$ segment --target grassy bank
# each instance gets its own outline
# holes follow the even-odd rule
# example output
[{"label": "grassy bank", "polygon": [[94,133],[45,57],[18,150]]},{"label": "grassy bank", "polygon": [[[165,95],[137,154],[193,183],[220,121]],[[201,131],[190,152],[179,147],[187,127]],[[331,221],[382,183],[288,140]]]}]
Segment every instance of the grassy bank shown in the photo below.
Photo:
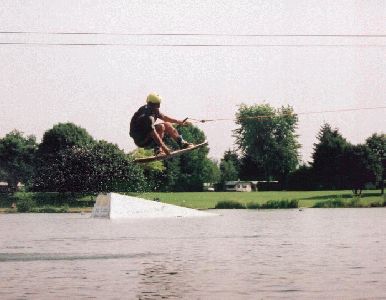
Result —
[{"label": "grassy bank", "polygon": [[0,212],[6,212],[10,213],[17,212],[50,213],[82,212],[90,211],[95,202],[96,195],[88,194],[54,193],[42,193],[22,192],[18,192],[13,194],[0,194]]},{"label": "grassy bank", "polygon": [[[353,196],[351,191],[276,191],[272,192],[252,192],[248,193],[236,192],[198,192],[176,193],[142,193],[128,194],[135,196],[171,204],[198,209],[229,208],[247,208],[254,209],[308,207],[377,207],[386,205],[386,198],[380,195],[380,191],[365,191],[360,198]],[[0,212],[16,212],[16,209],[11,209],[12,203],[16,203],[19,211],[40,212],[90,212],[97,194],[70,194],[48,193],[23,193],[19,192],[12,195],[0,194]]]},{"label": "grassy bank", "polygon": [[245,207],[250,207],[254,204],[262,206],[268,202],[285,200],[289,202],[297,199],[299,207],[311,207],[318,206],[318,203],[337,201],[346,204],[347,207],[354,201],[355,207],[360,207],[383,206],[385,200],[384,196],[380,195],[380,191],[364,191],[360,199],[353,197],[352,191],[345,191],[284,191],[262,192],[252,192],[248,193],[238,192],[218,192],[164,193],[152,193],[134,194],[137,196],[151,200],[158,199],[162,202],[198,209],[210,209],[215,208],[216,204],[221,201],[231,201],[239,203]]}]

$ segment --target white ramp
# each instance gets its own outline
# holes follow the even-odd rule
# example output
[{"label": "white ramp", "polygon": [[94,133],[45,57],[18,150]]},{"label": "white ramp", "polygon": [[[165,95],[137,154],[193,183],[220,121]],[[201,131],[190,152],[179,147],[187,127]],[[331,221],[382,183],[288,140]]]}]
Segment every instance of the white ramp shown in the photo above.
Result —
[{"label": "white ramp", "polygon": [[211,213],[188,208],[181,207],[173,205],[144,199],[136,197],[122,195],[115,193],[110,193],[106,194],[99,194],[96,199],[92,213],[92,218],[108,218],[112,219],[133,218],[148,218],[171,217],[188,217],[211,216],[215,216],[215,214]]}]

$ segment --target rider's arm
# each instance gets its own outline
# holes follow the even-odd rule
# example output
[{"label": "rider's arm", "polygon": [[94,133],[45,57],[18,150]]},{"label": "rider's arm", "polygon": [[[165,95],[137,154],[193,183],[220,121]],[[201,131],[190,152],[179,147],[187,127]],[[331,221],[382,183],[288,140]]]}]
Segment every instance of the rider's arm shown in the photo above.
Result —
[{"label": "rider's arm", "polygon": [[183,125],[184,123],[184,121],[178,120],[167,116],[162,114],[160,114],[160,119],[166,122],[172,123],[174,124]]}]

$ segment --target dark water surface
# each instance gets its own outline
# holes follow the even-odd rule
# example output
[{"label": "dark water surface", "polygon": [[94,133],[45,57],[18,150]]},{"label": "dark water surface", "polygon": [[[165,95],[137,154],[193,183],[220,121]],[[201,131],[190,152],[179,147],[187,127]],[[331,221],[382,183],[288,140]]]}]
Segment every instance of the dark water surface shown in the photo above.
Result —
[{"label": "dark water surface", "polygon": [[222,216],[216,217],[114,221],[89,218],[89,215],[71,214],[0,214],[0,299],[235,299],[270,299],[274,298],[307,299],[375,299],[386,299],[386,209],[382,208],[363,209],[325,209],[285,210],[217,210]]}]

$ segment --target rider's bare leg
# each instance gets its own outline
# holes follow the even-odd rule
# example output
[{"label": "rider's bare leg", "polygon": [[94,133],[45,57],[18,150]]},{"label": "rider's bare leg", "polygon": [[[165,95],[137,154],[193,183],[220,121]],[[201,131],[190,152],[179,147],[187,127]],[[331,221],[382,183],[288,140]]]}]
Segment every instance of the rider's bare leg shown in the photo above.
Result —
[{"label": "rider's bare leg", "polygon": [[158,145],[154,147],[154,152],[156,156],[160,155],[164,153],[161,146],[157,146],[162,144],[163,144],[163,140],[165,132],[165,128],[163,124],[156,124],[155,127],[155,132],[153,131],[150,135],[152,139],[153,139],[156,143]]},{"label": "rider's bare leg", "polygon": [[163,123],[157,124],[156,123],[155,128],[157,132],[162,141],[166,133],[169,136],[178,143],[181,148],[188,148],[194,146],[193,144],[186,142],[170,122],[165,122]]},{"label": "rider's bare leg", "polygon": [[165,132],[173,139],[177,142],[181,149],[182,148],[189,148],[194,146],[193,144],[186,142],[174,127],[171,123],[166,122],[164,123],[163,123],[165,128]]},{"label": "rider's bare leg", "polygon": [[160,124],[156,124],[155,127],[157,133],[160,137],[162,139],[164,138],[165,132],[165,128],[164,123]]},{"label": "rider's bare leg", "polygon": [[160,125],[164,125],[164,129],[167,135],[168,134],[173,140],[177,141],[179,139],[180,135],[176,129],[175,129],[171,123],[166,122]]}]

